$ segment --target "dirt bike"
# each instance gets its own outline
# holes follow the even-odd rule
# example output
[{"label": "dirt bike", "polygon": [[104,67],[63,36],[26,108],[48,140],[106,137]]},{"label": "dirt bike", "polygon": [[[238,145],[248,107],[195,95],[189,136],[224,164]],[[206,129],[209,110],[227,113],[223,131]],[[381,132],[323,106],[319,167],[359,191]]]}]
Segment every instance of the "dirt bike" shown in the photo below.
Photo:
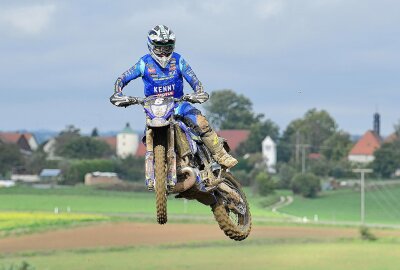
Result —
[{"label": "dirt bike", "polygon": [[[183,99],[178,99],[171,97],[150,96],[146,98],[128,97],[131,102],[127,106],[138,104],[142,105],[146,114],[146,129],[143,141],[146,145],[145,168],[146,185],[150,191],[155,191],[157,219],[159,224],[165,224],[167,220],[167,199],[169,194],[176,194],[175,198],[184,198],[190,200],[196,200],[203,204],[211,207],[214,216],[220,227],[229,238],[238,241],[246,239],[251,231],[251,216],[248,203],[240,184],[229,171],[221,166],[215,161],[210,152],[197,134],[174,114],[174,110]],[[224,146],[229,152],[229,145],[225,142]]]}]

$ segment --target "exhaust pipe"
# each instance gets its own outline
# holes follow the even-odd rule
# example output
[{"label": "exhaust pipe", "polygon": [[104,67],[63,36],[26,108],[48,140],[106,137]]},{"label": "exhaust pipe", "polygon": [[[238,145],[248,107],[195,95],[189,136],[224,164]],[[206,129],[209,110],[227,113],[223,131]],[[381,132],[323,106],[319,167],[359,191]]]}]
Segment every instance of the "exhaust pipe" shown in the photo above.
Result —
[{"label": "exhaust pipe", "polygon": [[173,193],[181,193],[189,189],[195,184],[197,176],[193,168],[189,167],[185,167],[181,170],[182,174],[186,174],[188,175],[184,181],[176,183],[176,184],[172,192]]}]

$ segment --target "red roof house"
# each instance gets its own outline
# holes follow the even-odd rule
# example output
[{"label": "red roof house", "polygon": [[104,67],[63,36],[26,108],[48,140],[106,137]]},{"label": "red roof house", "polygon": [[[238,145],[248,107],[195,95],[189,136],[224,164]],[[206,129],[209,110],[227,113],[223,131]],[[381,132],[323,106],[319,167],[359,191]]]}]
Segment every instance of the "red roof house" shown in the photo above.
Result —
[{"label": "red roof house", "polygon": [[21,150],[25,150],[26,151],[31,152],[32,150],[28,141],[24,134],[23,134],[16,132],[0,132],[0,141],[4,142],[5,143],[15,144],[18,145]]},{"label": "red roof house", "polygon": [[217,132],[219,136],[227,140],[232,152],[234,152],[237,150],[241,143],[245,142],[249,138],[250,132],[249,130],[221,130]]},{"label": "red roof house", "polygon": [[364,163],[368,163],[374,160],[374,155],[373,155],[376,150],[380,148],[381,144],[381,138],[374,132],[370,130],[366,132],[354,146],[351,150],[348,157],[349,161]]},{"label": "red roof house", "polygon": [[395,133],[393,133],[384,140],[384,143],[391,143],[397,140],[398,138],[397,134]]},{"label": "red roof house", "polygon": [[136,154],[137,157],[144,157],[146,153],[146,146],[141,142],[139,142],[139,144]]},{"label": "red roof house", "polygon": [[106,143],[110,146],[111,149],[115,151],[116,149],[117,141],[115,136],[110,136],[112,137],[97,137],[97,139],[102,141]]},{"label": "red roof house", "polygon": [[0,138],[3,142],[8,143],[10,143],[17,144],[20,139],[21,135],[20,133],[12,132],[1,132],[0,134]]}]

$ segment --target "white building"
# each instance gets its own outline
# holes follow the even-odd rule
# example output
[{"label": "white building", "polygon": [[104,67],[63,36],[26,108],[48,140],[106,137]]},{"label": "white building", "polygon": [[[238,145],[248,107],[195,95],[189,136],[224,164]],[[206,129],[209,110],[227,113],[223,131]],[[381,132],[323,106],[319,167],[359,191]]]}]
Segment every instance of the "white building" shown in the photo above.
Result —
[{"label": "white building", "polygon": [[135,156],[136,153],[139,145],[139,137],[130,127],[129,123],[127,123],[125,128],[119,133],[117,134],[116,151],[117,156],[121,158],[125,158],[131,155],[131,156]]},{"label": "white building", "polygon": [[47,154],[47,159],[50,160],[62,160],[62,158],[58,156],[55,155],[56,145],[56,138],[51,138],[45,143],[43,147],[43,151]]},{"label": "white building", "polygon": [[272,137],[267,136],[262,143],[262,151],[263,157],[266,163],[268,172],[271,173],[276,173],[276,169],[275,169],[277,161],[277,152],[276,143],[270,138]]},{"label": "white building", "polygon": [[26,134],[22,134],[25,136],[32,151],[36,151],[38,149],[39,145],[35,137],[32,133],[24,133]]}]

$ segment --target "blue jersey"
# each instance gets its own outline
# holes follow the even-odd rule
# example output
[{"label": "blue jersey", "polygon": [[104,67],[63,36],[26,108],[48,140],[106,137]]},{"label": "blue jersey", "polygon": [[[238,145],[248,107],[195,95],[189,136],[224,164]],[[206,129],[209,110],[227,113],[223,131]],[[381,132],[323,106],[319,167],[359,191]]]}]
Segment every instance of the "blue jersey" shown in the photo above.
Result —
[{"label": "blue jersey", "polygon": [[194,72],[185,60],[177,53],[173,53],[167,66],[163,68],[148,54],[140,58],[138,62],[132,67],[120,76],[117,81],[117,87],[121,90],[132,80],[133,80],[141,76],[144,83],[144,94],[146,97],[154,95],[165,96],[174,96],[175,98],[179,98],[183,96],[183,77],[187,81],[194,90],[198,89],[201,85]]}]

